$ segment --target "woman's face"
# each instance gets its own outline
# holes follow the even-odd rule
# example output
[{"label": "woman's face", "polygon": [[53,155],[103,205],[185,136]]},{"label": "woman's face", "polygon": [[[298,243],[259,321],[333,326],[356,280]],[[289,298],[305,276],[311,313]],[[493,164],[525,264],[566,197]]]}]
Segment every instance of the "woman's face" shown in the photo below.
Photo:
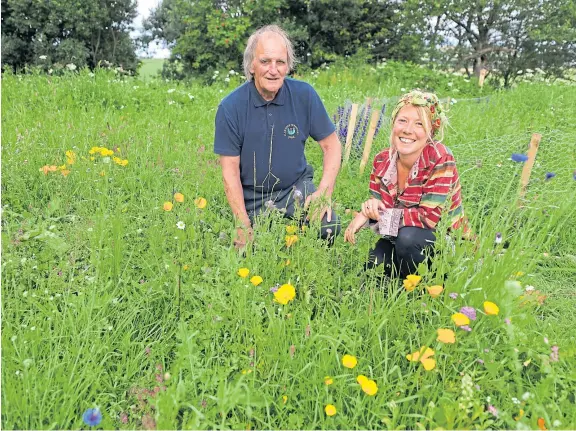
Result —
[{"label": "woman's face", "polygon": [[418,157],[427,143],[429,136],[424,124],[419,115],[418,110],[414,105],[405,105],[398,113],[394,122],[392,130],[392,143],[402,158],[413,156]]}]

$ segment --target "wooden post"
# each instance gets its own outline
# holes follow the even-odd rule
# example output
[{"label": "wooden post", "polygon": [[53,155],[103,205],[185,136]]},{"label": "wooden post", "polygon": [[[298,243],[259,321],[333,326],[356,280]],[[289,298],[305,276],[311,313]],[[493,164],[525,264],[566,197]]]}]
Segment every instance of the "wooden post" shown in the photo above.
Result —
[{"label": "wooden post", "polygon": [[358,110],[358,104],[353,104],[349,120],[348,127],[346,142],[345,146],[344,163],[348,161],[350,154],[351,148],[354,132]]},{"label": "wooden post", "polygon": [[541,138],[541,134],[534,133],[531,138],[529,147],[527,155],[528,155],[528,159],[525,163],[523,169],[521,177],[521,187],[519,197],[521,199],[523,199],[526,193],[531,173],[535,160]]},{"label": "wooden post", "polygon": [[376,129],[377,124],[380,113],[378,110],[374,110],[372,113],[367,137],[363,152],[363,154],[360,165],[360,173],[363,173],[371,151],[371,148]]}]

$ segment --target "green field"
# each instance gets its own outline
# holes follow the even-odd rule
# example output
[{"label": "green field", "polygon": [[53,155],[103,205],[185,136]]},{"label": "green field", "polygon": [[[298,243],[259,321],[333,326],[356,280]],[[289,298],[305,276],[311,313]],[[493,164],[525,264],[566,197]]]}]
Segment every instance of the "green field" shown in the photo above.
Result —
[{"label": "green field", "polygon": [[150,59],[141,59],[141,65],[138,70],[138,74],[140,78],[146,80],[155,77],[160,74],[165,59],[152,58]]},{"label": "green field", "polygon": [[[373,68],[349,65],[300,77],[316,87],[331,115],[347,102],[363,102],[369,96],[378,108],[414,86],[433,87],[441,98],[452,97],[446,143],[455,154],[462,182],[465,209],[479,241],[476,248],[466,240],[449,244],[440,233],[434,265],[420,270],[422,282],[410,293],[396,279],[381,286],[377,274],[363,273],[362,266],[375,237],[368,231],[360,232],[356,247],[339,238],[331,249],[317,237],[318,225],[297,233],[299,241],[287,248],[285,238],[288,222],[275,213],[256,227],[255,243],[242,254],[232,247],[234,224],[224,193],[217,158],[212,151],[216,105],[238,82],[219,79],[211,87],[148,79],[120,78],[106,71],[73,73],[60,77],[3,75],[2,80],[2,423],[3,429],[80,429],[84,410],[96,407],[102,412],[104,429],[576,429],[576,338],[572,319],[576,304],[576,130],[576,87],[558,83],[522,83],[510,91],[481,90],[465,79],[400,65]],[[341,170],[334,195],[335,208],[345,227],[368,194],[369,169],[360,175],[357,150]],[[533,132],[543,135],[525,199],[517,200],[523,164],[510,161],[511,153],[524,153]],[[457,328],[451,317],[464,306],[474,307],[477,315],[469,332]],[[285,306],[275,302],[271,287],[289,283],[295,287],[296,298]],[[306,153],[319,181],[322,167],[320,146],[311,141]],[[407,356],[425,347],[433,349],[434,370],[427,361],[408,361]],[[372,148],[372,156],[387,145],[389,129],[386,120]],[[356,380],[360,374],[376,382],[377,394],[367,395]],[[454,329],[457,342],[448,345],[437,340],[438,329]],[[424,287],[443,284],[443,294],[433,299]],[[341,363],[345,354],[356,356],[358,363],[352,370]],[[485,314],[484,301],[499,305],[498,315]],[[325,413],[328,403],[337,408],[334,417]],[[259,275],[264,281],[256,287],[249,280]],[[241,267],[250,270],[246,279],[237,275]],[[175,192],[185,195],[182,203],[174,201]],[[174,203],[172,211],[163,210],[164,202]],[[498,231],[505,241],[494,243]]]}]

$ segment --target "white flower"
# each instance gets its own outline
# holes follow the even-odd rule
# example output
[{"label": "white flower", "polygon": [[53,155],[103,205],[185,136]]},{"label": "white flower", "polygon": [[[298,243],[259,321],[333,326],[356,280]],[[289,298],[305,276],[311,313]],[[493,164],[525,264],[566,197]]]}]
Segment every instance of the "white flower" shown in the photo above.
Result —
[{"label": "white flower", "polygon": [[184,230],[185,228],[185,223],[183,221],[179,221],[176,223],[176,227],[181,230]]},{"label": "white flower", "polygon": [[71,71],[73,71],[77,69],[77,66],[75,64],[71,63],[70,63],[65,66]]},{"label": "white flower", "polygon": [[527,292],[534,291],[535,289],[535,287],[530,285],[527,285],[525,288],[525,289]]},{"label": "white flower", "polygon": [[230,82],[230,78],[228,77],[227,77],[223,80],[226,82]]},{"label": "white flower", "polygon": [[174,104],[175,102],[173,100],[169,100],[168,103],[170,105]]},{"label": "white flower", "polygon": [[168,90],[167,91],[168,95],[169,94],[174,92],[176,90],[174,89],[170,89]]},{"label": "white flower", "polygon": [[135,90],[139,88],[139,86],[133,86],[134,91]]},{"label": "white flower", "polygon": [[188,92],[188,96],[190,100],[193,100],[194,98],[194,96],[189,93]]},{"label": "white flower", "polygon": [[46,55],[43,55],[39,56],[39,59],[44,60],[48,59],[47,58],[47,56]]},{"label": "white flower", "polygon": [[235,75],[236,73],[232,68],[229,72],[230,75]]},{"label": "white flower", "polygon": [[453,85],[453,84],[454,83],[450,82],[446,84],[450,87],[454,86]]},{"label": "white flower", "polygon": [[521,396],[522,400],[526,401],[531,397],[531,393],[530,392],[526,392]]},{"label": "white flower", "polygon": [[406,89],[405,88],[401,88],[400,91],[402,92],[406,92]]}]

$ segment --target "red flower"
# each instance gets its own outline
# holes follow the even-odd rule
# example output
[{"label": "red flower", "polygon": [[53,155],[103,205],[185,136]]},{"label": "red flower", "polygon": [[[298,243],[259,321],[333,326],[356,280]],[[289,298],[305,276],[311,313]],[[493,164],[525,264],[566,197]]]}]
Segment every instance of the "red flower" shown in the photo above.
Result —
[{"label": "red flower", "polygon": [[430,105],[430,112],[433,114],[435,112],[435,108],[433,104],[431,107]]}]

